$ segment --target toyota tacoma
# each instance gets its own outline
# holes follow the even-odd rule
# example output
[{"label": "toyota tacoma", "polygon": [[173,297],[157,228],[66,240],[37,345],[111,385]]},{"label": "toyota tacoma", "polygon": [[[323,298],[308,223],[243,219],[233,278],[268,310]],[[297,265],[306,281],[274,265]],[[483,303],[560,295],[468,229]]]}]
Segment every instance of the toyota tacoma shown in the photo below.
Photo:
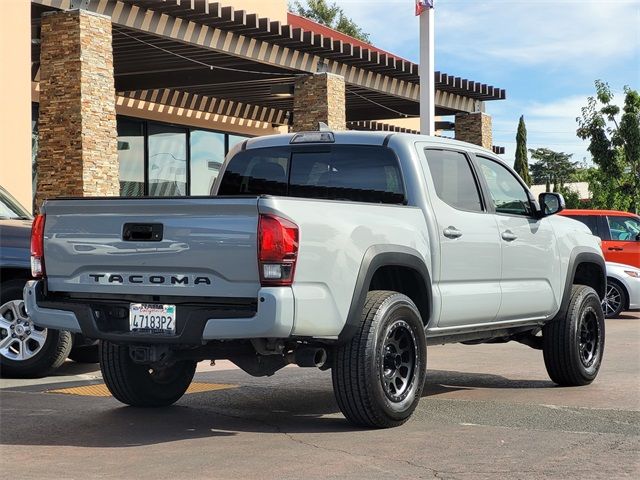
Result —
[{"label": "toyota tacoma", "polygon": [[543,192],[537,200],[511,168],[486,149],[448,139],[406,134],[316,131],[249,139],[230,151],[209,197],[99,198],[47,200],[34,223],[32,238],[33,280],[25,288],[25,307],[36,325],[75,332],[101,341],[100,362],[105,383],[116,399],[133,406],[166,406],[178,400],[188,388],[199,360],[229,359],[252,376],[271,375],[288,364],[331,369],[337,403],[350,423],[370,427],[393,427],[406,421],[417,406],[426,377],[427,345],[457,342],[471,344],[516,341],[542,351],[549,377],[560,386],[586,385],[594,381],[603,359],[604,325],[601,303],[606,291],[606,272],[599,241],[582,223],[555,215],[565,207],[561,194]]}]

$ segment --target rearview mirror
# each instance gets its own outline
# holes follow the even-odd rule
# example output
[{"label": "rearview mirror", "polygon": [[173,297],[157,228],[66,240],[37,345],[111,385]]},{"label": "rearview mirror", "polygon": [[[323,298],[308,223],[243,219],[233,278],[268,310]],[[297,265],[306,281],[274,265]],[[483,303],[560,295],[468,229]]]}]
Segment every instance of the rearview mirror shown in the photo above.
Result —
[{"label": "rearview mirror", "polygon": [[565,201],[563,197],[560,193],[552,192],[544,192],[539,195],[540,213],[541,217],[552,215],[560,212],[565,209]]}]

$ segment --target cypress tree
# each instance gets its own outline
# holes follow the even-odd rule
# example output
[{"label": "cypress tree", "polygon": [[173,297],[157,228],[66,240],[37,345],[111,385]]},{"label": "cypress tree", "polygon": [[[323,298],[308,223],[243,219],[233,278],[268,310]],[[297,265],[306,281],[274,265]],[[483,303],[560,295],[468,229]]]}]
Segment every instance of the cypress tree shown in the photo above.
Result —
[{"label": "cypress tree", "polygon": [[531,178],[529,170],[526,141],[527,134],[523,114],[519,120],[518,128],[516,138],[516,145],[514,169],[529,187],[531,184]]}]

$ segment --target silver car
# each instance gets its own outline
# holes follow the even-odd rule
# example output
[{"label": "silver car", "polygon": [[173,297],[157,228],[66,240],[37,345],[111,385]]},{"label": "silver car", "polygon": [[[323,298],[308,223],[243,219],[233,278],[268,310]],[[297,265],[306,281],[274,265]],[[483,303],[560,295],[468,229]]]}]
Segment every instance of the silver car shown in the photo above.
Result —
[{"label": "silver car", "polygon": [[606,318],[616,318],[622,311],[629,310],[640,309],[640,269],[627,265],[611,262],[606,262],[607,276],[607,291],[605,299],[603,301],[603,308]]}]

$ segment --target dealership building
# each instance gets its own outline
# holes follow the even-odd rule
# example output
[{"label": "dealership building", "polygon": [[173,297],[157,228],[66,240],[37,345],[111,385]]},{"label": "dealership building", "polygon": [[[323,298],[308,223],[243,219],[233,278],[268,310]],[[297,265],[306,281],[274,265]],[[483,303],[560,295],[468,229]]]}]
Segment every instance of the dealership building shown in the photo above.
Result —
[{"label": "dealership building", "polygon": [[[2,73],[0,77],[3,111],[0,128],[3,151],[0,184],[28,208],[54,196],[157,196],[207,195],[229,148],[248,137],[317,128],[319,121],[334,129],[380,130],[415,133],[419,123],[419,72],[416,64],[287,11],[287,0],[137,0],[6,0],[0,18]],[[441,133],[500,152],[500,148],[492,146],[491,119],[485,112],[485,102],[506,98],[504,89],[435,71],[437,129]]]}]

